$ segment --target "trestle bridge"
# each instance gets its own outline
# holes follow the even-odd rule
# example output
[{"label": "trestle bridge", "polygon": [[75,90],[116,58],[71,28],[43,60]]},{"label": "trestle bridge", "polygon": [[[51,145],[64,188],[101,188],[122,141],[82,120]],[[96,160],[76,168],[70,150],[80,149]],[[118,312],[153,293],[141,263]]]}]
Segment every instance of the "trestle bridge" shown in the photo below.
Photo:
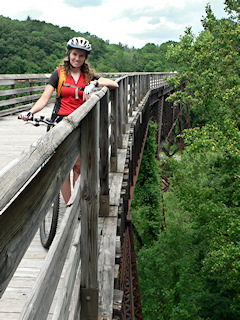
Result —
[{"label": "trestle bridge", "polygon": [[[150,119],[158,123],[156,140],[158,146],[157,157],[162,149],[169,156],[170,148],[166,147],[168,140],[169,146],[186,124],[181,105],[177,107],[165,100],[173,90],[165,79],[174,75],[173,73],[133,73],[109,75],[119,83],[119,88],[112,91],[105,87],[93,93],[90,100],[47,133],[45,127],[35,141],[35,134],[40,129],[24,125],[23,121],[18,121],[16,114],[28,109],[39,97],[50,75],[0,75],[0,97],[0,107],[11,106],[11,109],[0,111],[0,124],[1,136],[0,149],[1,161],[4,165],[0,173],[0,319],[43,320],[110,319],[143,319],[131,220],[131,202],[139,171]],[[63,216],[57,234],[48,252],[41,247],[38,234],[39,227],[54,198],[71,170],[79,154],[81,154],[81,176],[73,191],[72,206],[66,209],[62,203]],[[33,139],[16,158],[11,159],[10,153],[16,150],[24,139],[28,142],[27,138]],[[4,137],[10,138],[4,145]],[[28,127],[23,137],[21,132]],[[77,219],[81,212],[81,222]]]}]

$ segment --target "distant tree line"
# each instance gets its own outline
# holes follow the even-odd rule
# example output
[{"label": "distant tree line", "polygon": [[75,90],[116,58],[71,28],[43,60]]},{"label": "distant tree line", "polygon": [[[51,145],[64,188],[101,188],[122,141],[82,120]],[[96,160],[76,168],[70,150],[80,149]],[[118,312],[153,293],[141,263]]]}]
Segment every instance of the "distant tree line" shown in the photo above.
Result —
[{"label": "distant tree line", "polygon": [[90,65],[98,72],[165,72],[177,70],[176,62],[171,63],[167,60],[166,55],[167,50],[170,44],[175,46],[175,42],[170,41],[161,45],[157,45],[150,43],[146,44],[142,49],[131,48],[122,44],[110,44],[109,42],[89,33],[76,32],[68,27],[59,27],[43,21],[33,20],[28,16],[25,21],[13,20],[0,15],[0,56],[1,62],[0,69],[0,73],[5,74],[44,73],[52,73],[64,56],[66,49],[66,44],[69,39],[75,36],[82,36],[88,39],[92,46],[92,53],[89,57]]}]

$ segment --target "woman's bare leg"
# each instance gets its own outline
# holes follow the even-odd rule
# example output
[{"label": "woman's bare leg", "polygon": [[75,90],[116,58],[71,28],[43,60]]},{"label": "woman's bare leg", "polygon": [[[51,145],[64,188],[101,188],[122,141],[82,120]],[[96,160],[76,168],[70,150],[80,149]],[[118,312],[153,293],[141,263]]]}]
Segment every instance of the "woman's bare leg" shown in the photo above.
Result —
[{"label": "woman's bare leg", "polygon": [[71,196],[71,188],[70,179],[70,175],[69,175],[62,187],[61,191],[62,193],[62,195],[66,204],[67,204]]},{"label": "woman's bare leg", "polygon": [[[65,202],[67,204],[71,197],[71,188],[70,175],[69,175],[62,187],[61,191]],[[80,156],[79,156],[73,168],[73,187],[75,186],[75,182],[76,182],[80,174]]]},{"label": "woman's bare leg", "polygon": [[80,156],[79,156],[73,168],[73,188],[75,185],[75,183],[79,177],[80,173]]}]

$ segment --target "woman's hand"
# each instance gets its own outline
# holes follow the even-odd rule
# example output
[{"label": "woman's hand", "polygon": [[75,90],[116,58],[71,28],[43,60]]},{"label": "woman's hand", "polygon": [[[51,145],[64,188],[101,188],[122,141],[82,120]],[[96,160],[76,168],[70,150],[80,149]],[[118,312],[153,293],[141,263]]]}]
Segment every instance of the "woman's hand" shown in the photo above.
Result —
[{"label": "woman's hand", "polygon": [[94,82],[90,82],[85,88],[83,94],[83,100],[86,101],[89,99],[90,99],[91,95],[91,93],[94,89],[95,88],[95,84]]},{"label": "woman's hand", "polygon": [[33,118],[33,114],[29,111],[25,112],[22,112],[18,117],[18,119],[21,119],[25,121],[29,121],[28,120]]}]

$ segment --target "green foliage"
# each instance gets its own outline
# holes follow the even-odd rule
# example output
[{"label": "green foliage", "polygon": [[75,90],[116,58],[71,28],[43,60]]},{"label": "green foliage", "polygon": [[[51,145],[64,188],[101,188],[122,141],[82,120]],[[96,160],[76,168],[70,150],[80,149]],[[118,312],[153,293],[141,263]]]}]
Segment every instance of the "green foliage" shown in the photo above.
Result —
[{"label": "green foliage", "polygon": [[138,267],[143,305],[144,319],[170,319],[174,320],[187,319],[238,319],[240,315],[239,303],[240,291],[239,287],[240,281],[239,265],[240,257],[240,221],[239,217],[240,209],[240,166],[239,147],[239,131],[234,136],[233,131],[226,132],[213,124],[200,129],[196,128],[185,132],[186,149],[181,156],[181,161],[166,159],[168,166],[167,172],[170,182],[170,192],[164,195],[166,222],[166,228],[158,233],[158,240],[152,242],[138,251]]},{"label": "green foliage", "polygon": [[68,28],[61,28],[36,20],[32,20],[29,18],[25,21],[11,20],[11,19],[0,16],[0,56],[3,63],[0,65],[0,73],[51,73],[56,67],[63,57],[65,50],[67,40],[71,37],[75,36],[77,33]]},{"label": "green foliage", "polygon": [[[165,171],[160,174],[168,177],[170,188],[163,196],[166,227],[150,238],[150,233],[144,247],[138,248],[137,257],[144,319],[199,320],[235,320],[240,318],[240,167],[240,121],[239,39],[240,35],[239,22],[239,1],[225,0],[226,9],[231,15],[230,19],[217,20],[208,4],[206,8],[206,16],[202,21],[204,29],[197,38],[193,35],[191,29],[187,29],[180,42],[169,49],[167,57],[177,64],[179,73],[171,82],[177,89],[184,79],[186,84],[184,92],[177,91],[170,99],[176,104],[181,103],[189,105],[194,117],[194,127],[183,132],[181,136],[184,140],[185,148],[181,155],[181,162],[172,158],[164,160]],[[142,219],[138,228],[143,231],[149,222]],[[143,196],[138,190],[136,202],[140,202]],[[145,205],[139,208],[139,212],[144,211]],[[163,211],[159,210],[158,214],[160,218]],[[141,180],[147,179],[147,174]]]},{"label": "green foliage", "polygon": [[240,79],[239,75],[240,65],[240,49],[239,45],[240,29],[240,25],[232,20],[228,19],[217,20],[211,10],[210,6],[206,6],[206,16],[202,21],[204,29],[197,38],[193,35],[191,29],[187,29],[179,44],[169,49],[168,54],[168,58],[179,64],[179,71],[182,71],[176,78],[171,80],[172,84],[177,88],[181,81],[186,80],[186,85],[185,92],[176,92],[172,97],[177,103],[181,102],[185,104],[189,104],[195,115],[194,124],[199,125],[214,121],[220,123],[227,119],[231,119],[240,129],[240,100],[239,96],[240,88]]},{"label": "green foliage", "polygon": [[143,72],[147,71],[152,72],[158,71],[163,72],[175,70],[176,66],[168,62],[166,58],[166,53],[169,43],[162,44],[160,47],[153,44],[148,44],[142,49],[129,48],[121,44],[109,44],[109,42],[88,33],[83,33],[77,32],[67,27],[60,27],[47,23],[36,20],[33,20],[29,17],[24,21],[13,20],[0,16],[0,57],[2,62],[0,68],[0,73],[51,73],[56,67],[62,59],[64,55],[67,41],[74,36],[84,36],[91,42],[92,48],[92,52],[89,57],[90,65],[98,72]]},{"label": "green foliage", "polygon": [[240,8],[240,4],[238,0],[225,0],[225,2],[224,2],[226,6],[225,10],[230,14],[232,19],[237,19],[239,21]]},{"label": "green foliage", "polygon": [[133,222],[143,245],[150,246],[153,240],[157,240],[157,237],[162,225],[162,217],[158,214],[161,210],[161,188],[158,164],[155,158],[156,148],[155,133],[156,135],[156,125],[150,123],[146,144],[144,151],[137,183],[134,192],[134,197],[131,208],[133,217]]}]

